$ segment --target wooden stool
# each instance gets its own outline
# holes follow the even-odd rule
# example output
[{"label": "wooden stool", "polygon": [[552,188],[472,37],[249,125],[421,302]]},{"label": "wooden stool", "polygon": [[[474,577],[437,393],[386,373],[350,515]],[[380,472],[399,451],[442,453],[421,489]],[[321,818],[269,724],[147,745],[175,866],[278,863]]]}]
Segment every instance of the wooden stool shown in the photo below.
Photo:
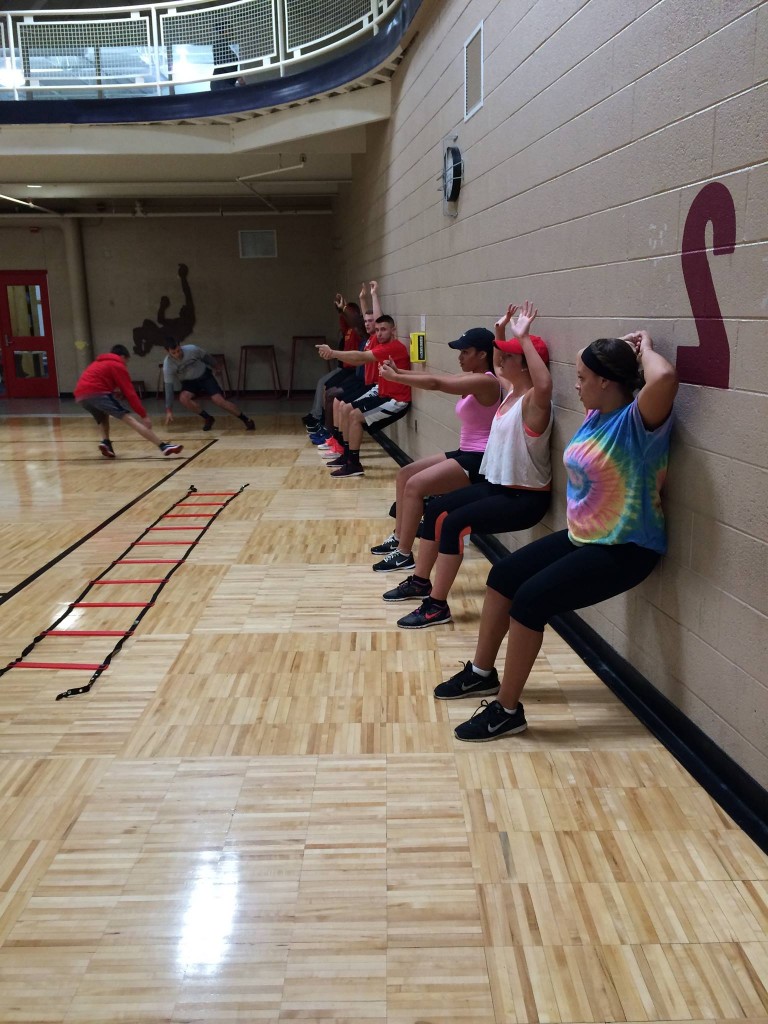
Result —
[{"label": "wooden stool", "polygon": [[327,340],[325,336],[293,336],[290,360],[288,385],[285,397],[290,398],[291,393],[293,386],[297,344],[303,342],[309,342],[313,345],[326,344]]},{"label": "wooden stool", "polygon": [[253,353],[266,355],[269,361],[272,375],[273,387],[276,397],[280,397],[282,389],[279,376],[279,372],[274,345],[242,345],[240,351],[240,357],[238,373],[237,392],[239,394],[246,390],[248,357]]},{"label": "wooden stool", "polygon": [[215,363],[212,371],[224,393],[225,398],[228,392],[232,391],[231,381],[228,373],[228,369],[225,355],[220,353],[210,354]]}]

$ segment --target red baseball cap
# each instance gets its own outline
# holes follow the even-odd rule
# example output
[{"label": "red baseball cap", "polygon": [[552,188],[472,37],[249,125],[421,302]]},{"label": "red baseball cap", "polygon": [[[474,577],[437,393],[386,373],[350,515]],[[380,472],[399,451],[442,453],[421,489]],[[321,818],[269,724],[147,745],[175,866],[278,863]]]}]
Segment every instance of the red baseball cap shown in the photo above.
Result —
[{"label": "red baseball cap", "polygon": [[[520,342],[517,338],[513,337],[506,340],[495,340],[494,344],[501,351],[507,353],[525,355]],[[530,339],[536,351],[548,366],[550,359],[547,343],[540,336],[530,335]]]}]

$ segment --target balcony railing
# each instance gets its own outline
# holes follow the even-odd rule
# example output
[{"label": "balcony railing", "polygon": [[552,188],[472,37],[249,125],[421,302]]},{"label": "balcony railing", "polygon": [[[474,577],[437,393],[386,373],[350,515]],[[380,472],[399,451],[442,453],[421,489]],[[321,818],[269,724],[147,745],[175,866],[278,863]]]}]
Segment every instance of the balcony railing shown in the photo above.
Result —
[{"label": "balcony railing", "polygon": [[343,49],[378,31],[380,24],[402,0],[237,0],[216,5],[195,0],[180,0],[171,4],[148,4],[120,7],[38,11],[13,11],[0,16],[0,100],[96,98],[175,94],[221,88],[282,76]]}]

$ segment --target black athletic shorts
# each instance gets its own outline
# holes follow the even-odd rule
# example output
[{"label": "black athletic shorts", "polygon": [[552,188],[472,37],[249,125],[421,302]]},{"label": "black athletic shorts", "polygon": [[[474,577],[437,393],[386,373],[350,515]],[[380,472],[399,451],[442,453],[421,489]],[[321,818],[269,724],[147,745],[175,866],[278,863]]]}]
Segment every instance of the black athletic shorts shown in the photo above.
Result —
[{"label": "black athletic shorts", "polygon": [[484,452],[474,452],[464,451],[458,450],[445,452],[446,458],[455,460],[464,469],[468,476],[471,483],[477,482]]},{"label": "black athletic shorts", "polygon": [[200,377],[193,379],[180,381],[180,385],[181,391],[186,391],[197,397],[210,397],[224,393],[219,384],[211,371],[209,370]]},{"label": "black athletic shorts", "polygon": [[106,394],[90,396],[79,401],[80,405],[93,416],[98,425],[105,424],[109,416],[119,420],[125,416],[131,414],[131,410],[123,406],[111,392]]}]

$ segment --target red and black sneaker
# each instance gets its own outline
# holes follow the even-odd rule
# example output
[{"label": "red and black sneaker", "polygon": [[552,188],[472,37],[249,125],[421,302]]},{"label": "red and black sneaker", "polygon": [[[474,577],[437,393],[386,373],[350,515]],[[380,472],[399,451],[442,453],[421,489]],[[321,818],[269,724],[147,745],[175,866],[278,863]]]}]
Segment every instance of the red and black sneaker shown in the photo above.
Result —
[{"label": "red and black sneaker", "polygon": [[449,606],[446,602],[438,602],[430,597],[426,597],[419,608],[397,621],[397,626],[406,629],[419,629],[451,623],[452,618]]}]

